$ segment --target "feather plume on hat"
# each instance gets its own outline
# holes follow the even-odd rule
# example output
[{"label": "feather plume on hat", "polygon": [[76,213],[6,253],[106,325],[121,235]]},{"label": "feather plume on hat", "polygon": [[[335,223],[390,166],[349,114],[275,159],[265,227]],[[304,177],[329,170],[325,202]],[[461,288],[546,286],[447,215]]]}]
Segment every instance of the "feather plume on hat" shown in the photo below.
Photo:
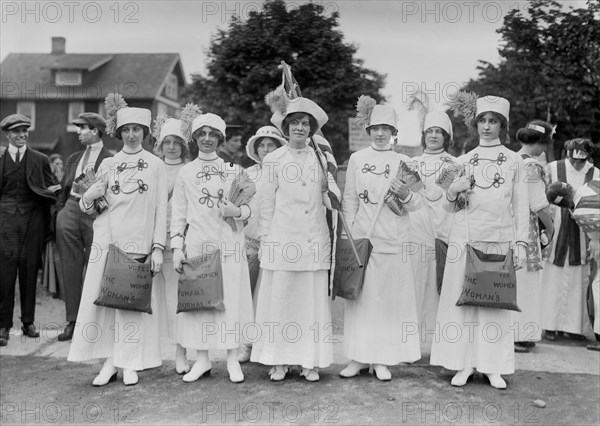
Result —
[{"label": "feather plume on hat", "polygon": [[367,95],[361,95],[358,99],[356,106],[357,113],[356,118],[357,123],[366,127],[368,127],[370,123],[370,119],[372,112],[374,108],[377,103],[373,98]]},{"label": "feather plume on hat", "polygon": [[195,118],[202,114],[202,110],[198,105],[191,103],[187,103],[181,112],[181,118],[180,116],[181,126],[181,131],[184,137],[186,142],[190,142],[192,138],[192,123]]},{"label": "feather plume on hat", "polygon": [[477,109],[476,105],[478,97],[474,92],[458,91],[455,95],[451,96],[448,102],[448,104],[453,111],[455,116],[462,115],[464,123],[469,127],[470,123],[476,115],[476,111]]},{"label": "feather plume on hat", "polygon": [[430,104],[429,99],[426,93],[422,92],[421,90],[417,90],[417,91],[410,95],[409,96],[406,105],[408,111],[417,110],[417,116],[420,130],[424,128],[426,115],[430,112]]},{"label": "feather plume on hat", "polygon": [[155,155],[159,150],[160,137],[161,129],[165,122],[167,121],[168,117],[165,115],[159,115],[154,121],[152,131],[152,135],[155,140],[154,151]]},{"label": "feather plume on hat", "polygon": [[274,90],[270,92],[266,95],[264,99],[266,104],[270,107],[272,113],[278,112],[285,115],[289,101],[289,99],[282,84]]},{"label": "feather plume on hat", "polygon": [[115,92],[111,92],[106,96],[105,100],[106,122],[106,133],[113,137],[115,136],[117,119],[117,113],[120,109],[125,108],[128,106],[125,100],[121,94]]}]

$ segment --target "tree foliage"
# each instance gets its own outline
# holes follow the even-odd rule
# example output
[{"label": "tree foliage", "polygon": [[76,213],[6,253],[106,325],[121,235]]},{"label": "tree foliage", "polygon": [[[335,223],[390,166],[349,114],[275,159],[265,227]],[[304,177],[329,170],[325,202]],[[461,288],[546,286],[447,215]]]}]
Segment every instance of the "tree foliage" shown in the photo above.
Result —
[{"label": "tree foliage", "polygon": [[474,91],[480,96],[491,94],[506,97],[511,102],[510,135],[514,147],[515,141],[514,136],[517,130],[533,119],[545,119],[556,125],[555,146],[558,156],[564,141],[576,137],[589,137],[596,143],[600,142],[600,5],[599,0],[588,0],[586,8],[564,8],[554,0],[530,0],[526,11],[514,9],[506,15],[502,26],[497,32],[502,35],[502,45],[499,49],[501,59],[498,66],[488,62],[480,61],[478,78],[468,82],[464,89]]},{"label": "tree foliage", "polygon": [[327,16],[323,6],[311,2],[288,10],[283,0],[268,0],[263,5],[262,10],[250,12],[246,20],[234,19],[225,30],[220,30],[212,40],[208,51],[207,76],[192,75],[193,81],[186,94],[187,100],[198,103],[205,111],[219,114],[229,123],[243,125],[245,130],[244,141],[258,128],[269,123],[271,112],[264,100],[265,95],[281,84],[281,70],[277,67],[283,59],[290,65],[304,96],[317,102],[329,115],[329,121],[323,129],[324,136],[330,141],[338,161],[343,160],[348,154],[348,118],[355,115],[354,107],[360,94],[368,94],[381,102],[382,96],[378,93],[384,84],[385,76],[364,67],[363,62],[355,57],[357,49],[354,45],[345,43],[343,35],[339,28],[337,11]]}]

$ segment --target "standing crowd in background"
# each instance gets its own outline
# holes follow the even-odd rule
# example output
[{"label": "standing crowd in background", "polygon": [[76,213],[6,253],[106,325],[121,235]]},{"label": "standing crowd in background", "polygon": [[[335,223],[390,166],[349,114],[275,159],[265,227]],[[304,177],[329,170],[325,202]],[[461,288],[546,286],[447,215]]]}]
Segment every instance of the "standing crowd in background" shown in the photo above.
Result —
[{"label": "standing crowd in background", "polygon": [[[23,335],[33,338],[40,336],[35,326],[36,283],[42,267],[45,287],[65,301],[66,325],[57,340],[71,342],[68,361],[102,360],[102,367],[91,383],[101,387],[117,379],[120,370],[125,386],[138,384],[138,372],[161,365],[161,340],[175,344],[175,369],[184,382],[194,382],[211,373],[210,351],[225,349],[230,382],[244,382],[243,362],[267,365],[270,381],[282,381],[296,370],[309,382],[320,381],[320,371],[333,363],[331,301],[337,246],[341,241],[367,239],[372,247],[357,296],[344,301],[343,354],[349,362],[338,374],[346,379],[371,371],[380,382],[392,380],[391,366],[420,360],[423,343],[431,344],[431,363],[455,372],[450,385],[463,387],[477,371],[496,389],[506,389],[505,377],[515,372],[515,352],[530,352],[543,337],[552,341],[566,336],[583,342],[590,329],[589,313],[596,339],[588,348],[600,350],[598,257],[600,234],[600,171],[591,163],[592,143],[585,138],[566,141],[566,158],[543,165],[538,159],[553,143],[553,126],[535,118],[515,134],[522,147],[517,153],[507,148],[510,102],[500,97],[463,98],[455,107],[479,143],[457,158],[448,153],[454,134],[449,116],[415,97],[414,106],[419,109],[423,154],[412,159],[393,150],[399,122],[395,110],[362,95],[357,105],[357,117],[371,140],[369,146],[349,156],[344,188],[337,187],[337,165],[325,137],[328,114],[311,99],[281,97],[271,105],[273,116],[247,141],[244,155],[239,129],[229,127],[221,117],[188,103],[179,119],[160,117],[152,124],[151,110],[129,107],[118,93],[107,96],[106,117],[87,111],[74,120],[83,149],[64,159],[57,155],[47,156],[27,146],[30,119],[17,113],[5,117],[0,124],[10,143],[0,153],[0,347],[9,344],[18,281]],[[492,268],[509,291],[495,299],[473,297],[468,276],[486,277]],[[102,136],[110,135],[124,142],[121,151],[112,154],[103,145]],[[141,272],[124,284],[118,258]],[[109,286],[132,285],[136,298],[120,294]],[[155,140],[154,152],[143,150],[142,141]],[[89,324],[95,324],[97,335],[91,337]],[[188,356],[193,350],[195,362],[190,366]]]}]

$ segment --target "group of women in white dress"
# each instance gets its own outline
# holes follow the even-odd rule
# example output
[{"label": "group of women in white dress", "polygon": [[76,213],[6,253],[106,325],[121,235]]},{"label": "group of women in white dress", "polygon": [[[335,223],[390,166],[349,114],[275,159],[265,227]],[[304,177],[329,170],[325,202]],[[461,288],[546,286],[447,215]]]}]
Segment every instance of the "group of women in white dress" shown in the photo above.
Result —
[{"label": "group of women in white dress", "polygon": [[[398,130],[396,112],[389,106],[372,104],[363,120],[372,144],[350,156],[342,198],[328,165],[334,158],[319,147],[319,132],[329,117],[315,102],[305,98],[292,99],[270,119],[273,125],[260,128],[247,145],[248,155],[258,163],[246,171],[217,157],[216,148],[225,138],[226,124],[219,116],[205,112],[188,121],[167,119],[157,136],[158,157],[141,148],[150,128],[150,110],[127,107],[117,110],[114,135],[124,141],[123,151],[101,163],[99,181],[90,187],[80,202],[81,210],[92,213],[95,198],[106,197],[109,207],[94,220],[94,238],[96,257],[92,256],[86,274],[80,311],[68,359],[72,361],[104,359],[104,364],[92,383],[100,387],[115,379],[120,367],[126,386],[138,383],[137,371],[161,365],[160,336],[171,338],[176,344],[176,371],[189,383],[211,373],[210,350],[226,350],[229,379],[236,384],[245,380],[239,361],[251,361],[270,366],[269,380],[282,381],[296,365],[306,381],[319,381],[319,371],[334,362],[329,278],[332,271],[332,234],[327,219],[328,209],[336,223],[331,198],[342,199],[342,210],[354,239],[368,237],[374,247],[365,271],[364,288],[356,300],[345,300],[343,354],[351,362],[338,374],[347,379],[371,368],[379,381],[391,380],[390,366],[420,360],[422,335],[431,341],[431,363],[456,371],[451,385],[463,386],[476,370],[487,377],[494,388],[506,388],[502,375],[514,373],[514,343],[528,340],[514,329],[514,322],[538,321],[539,307],[535,306],[539,267],[526,259],[539,255],[537,216],[552,233],[542,179],[522,179],[538,172],[533,158],[548,144],[550,128],[544,123],[533,124],[522,134],[523,150],[518,154],[505,147],[510,105],[506,99],[490,96],[477,99],[476,113],[469,124],[479,137],[479,146],[457,159],[446,153],[454,132],[448,115],[431,110],[423,121],[423,155],[413,159],[393,151],[390,142]],[[436,281],[435,238],[457,248],[469,243],[483,252],[500,246],[503,254],[513,252],[515,266],[520,269],[517,287],[526,294],[520,318],[508,310],[455,305],[463,289],[467,256],[464,248],[446,262],[440,294]],[[109,244],[117,244],[136,258],[152,257],[152,314],[95,306]],[[220,248],[224,310],[203,310],[177,313],[177,280],[184,260]],[[226,198],[233,183],[243,173],[255,183],[256,195],[238,205]],[[466,170],[445,189],[437,183],[441,170],[450,162]],[[424,187],[415,187],[397,174],[402,164],[416,167]],[[199,157],[189,160],[187,143],[198,145]],[[191,369],[186,355],[195,349],[196,359]],[[223,220],[231,217],[235,227]]]}]

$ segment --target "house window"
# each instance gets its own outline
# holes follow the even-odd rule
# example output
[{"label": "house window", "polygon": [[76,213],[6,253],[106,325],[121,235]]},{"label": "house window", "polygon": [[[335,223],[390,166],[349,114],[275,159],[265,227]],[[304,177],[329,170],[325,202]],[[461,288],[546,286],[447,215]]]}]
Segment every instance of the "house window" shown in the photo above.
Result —
[{"label": "house window", "polygon": [[157,117],[164,116],[168,116],[168,107],[166,104],[158,102],[157,105]]},{"label": "house window", "polygon": [[35,102],[17,102],[17,113],[23,115],[27,117],[31,120],[31,126],[29,127],[29,131],[35,131]]},{"label": "house window", "polygon": [[165,96],[172,99],[177,100],[178,98],[178,80],[175,74],[170,74],[167,81],[165,88]]},{"label": "house window", "polygon": [[69,103],[68,111],[68,115],[67,132],[78,132],[78,126],[74,125],[73,121],[78,118],[79,114],[84,113],[84,102],[80,101],[74,101]]},{"label": "house window", "polygon": [[106,116],[106,112],[105,105],[104,101],[100,101],[98,105],[98,114],[104,117]]},{"label": "house window", "polygon": [[82,73],[79,71],[56,71],[55,78],[55,84],[58,86],[77,86],[82,84]]}]

